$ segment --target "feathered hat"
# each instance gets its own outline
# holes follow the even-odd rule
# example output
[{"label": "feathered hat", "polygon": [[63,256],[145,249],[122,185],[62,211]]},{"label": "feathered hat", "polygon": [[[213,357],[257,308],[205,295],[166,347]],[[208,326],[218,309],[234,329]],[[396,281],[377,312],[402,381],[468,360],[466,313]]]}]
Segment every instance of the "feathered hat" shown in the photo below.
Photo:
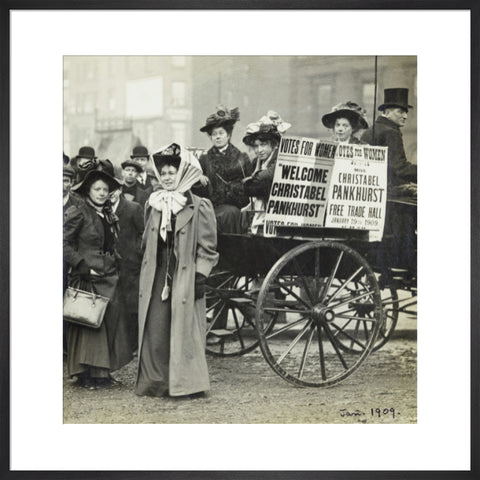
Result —
[{"label": "feathered hat", "polygon": [[275,140],[279,141],[281,134],[285,133],[291,126],[291,124],[282,120],[277,112],[270,110],[265,116],[261,117],[259,121],[251,123],[247,126],[246,133],[242,141],[247,145],[252,146],[256,139],[261,138]]},{"label": "feathered hat", "polygon": [[365,120],[366,110],[362,108],[357,104],[348,100],[346,103],[341,103],[333,107],[331,112],[322,117],[322,122],[325,127],[333,129],[338,118],[347,118],[354,130],[367,129],[368,125],[367,121]]},{"label": "feathered hat", "polygon": [[239,120],[239,110],[237,107],[230,110],[224,105],[218,105],[215,112],[207,117],[206,124],[199,130],[202,132],[206,132],[210,134],[213,129],[224,126],[231,126]]}]

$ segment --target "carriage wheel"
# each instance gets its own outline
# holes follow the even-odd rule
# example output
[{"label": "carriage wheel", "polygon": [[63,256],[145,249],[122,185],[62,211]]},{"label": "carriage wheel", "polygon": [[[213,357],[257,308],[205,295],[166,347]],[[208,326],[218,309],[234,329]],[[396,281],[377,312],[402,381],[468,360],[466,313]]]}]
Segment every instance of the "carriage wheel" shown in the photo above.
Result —
[{"label": "carriage wheel", "polygon": [[[371,268],[363,257],[347,245],[332,241],[314,241],[295,247],[280,258],[269,272],[262,285],[257,302],[256,319],[261,349],[265,358],[274,371],[290,383],[300,386],[328,386],[340,382],[356,370],[372,350],[383,321],[381,298],[377,280]],[[342,348],[347,343],[356,346],[355,350]],[[277,321],[270,320],[277,315]]]},{"label": "carriage wheel", "polygon": [[215,356],[231,356],[240,355],[250,352],[258,346],[258,341],[254,319],[255,315],[255,283],[253,277],[237,276],[227,271],[214,273],[210,276],[207,283],[206,303],[207,307],[207,341],[206,352]]},{"label": "carriage wheel", "polygon": [[399,313],[399,299],[397,291],[394,287],[389,287],[381,290],[381,295],[383,310],[383,319],[384,321],[382,326],[379,330],[377,340],[373,348],[375,352],[387,343],[395,329],[398,321]]},{"label": "carriage wheel", "polygon": [[[361,327],[358,323],[353,331],[351,322],[346,321],[339,325],[334,335],[339,343],[339,347],[343,350],[359,354],[363,352],[362,344],[366,342],[370,334],[369,330],[375,325],[369,322],[374,312],[373,305],[367,306],[363,298],[349,303],[350,310],[356,316],[366,318]],[[383,310],[383,323],[379,329],[377,339],[373,347],[373,351],[376,351],[386,344],[390,338],[396,326],[398,319],[398,295],[395,287],[388,287],[380,291]],[[356,292],[362,292],[366,287],[360,282],[352,282],[349,286],[345,287],[346,295],[351,295],[355,296]],[[339,285],[338,281],[333,284]]]}]

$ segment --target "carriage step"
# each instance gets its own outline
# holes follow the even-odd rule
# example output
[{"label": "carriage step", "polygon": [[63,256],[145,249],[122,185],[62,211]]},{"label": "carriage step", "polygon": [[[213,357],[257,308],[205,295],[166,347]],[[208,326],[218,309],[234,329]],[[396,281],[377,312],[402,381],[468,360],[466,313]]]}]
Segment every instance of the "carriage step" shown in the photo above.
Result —
[{"label": "carriage step", "polygon": [[220,337],[224,337],[232,335],[236,332],[236,330],[218,329],[211,329],[209,333],[215,336]]},{"label": "carriage step", "polygon": [[240,304],[246,304],[253,305],[254,303],[252,299],[241,297],[231,298],[229,300],[232,302]]}]

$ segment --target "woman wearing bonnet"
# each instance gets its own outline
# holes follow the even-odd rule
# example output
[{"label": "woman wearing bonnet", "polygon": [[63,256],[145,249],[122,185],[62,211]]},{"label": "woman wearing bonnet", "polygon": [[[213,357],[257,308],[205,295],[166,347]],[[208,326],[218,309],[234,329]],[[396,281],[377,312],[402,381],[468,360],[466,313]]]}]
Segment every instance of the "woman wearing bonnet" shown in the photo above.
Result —
[{"label": "woman wearing bonnet", "polygon": [[193,155],[186,151],[182,152],[179,145],[173,143],[153,155],[155,173],[162,189],[154,191],[147,200],[145,230],[142,245],[144,253],[140,277],[139,308],[139,361],[135,391],[138,395],[161,396],[181,396],[207,391],[210,387],[205,351],[206,329],[205,296],[205,281],[218,259],[216,248],[216,219],[211,201],[192,194],[189,189],[203,176],[200,165]]},{"label": "woman wearing bonnet", "polygon": [[325,127],[333,130],[333,134],[334,140],[340,143],[361,144],[366,144],[354,135],[357,131],[368,128],[368,124],[365,118],[366,114],[366,110],[362,108],[357,104],[348,100],[346,103],[337,105],[333,107],[331,112],[322,117],[322,122]]},{"label": "woman wearing bonnet", "polygon": [[252,123],[247,126],[246,134],[243,139],[244,143],[252,148],[255,154],[253,165],[254,171],[252,175],[244,179],[244,192],[249,196],[253,197],[251,204],[243,209],[245,212],[249,210],[254,212],[251,228],[252,233],[257,234],[262,234],[264,225],[266,204],[268,200],[273,179],[281,134],[285,133],[292,125],[283,121],[277,112],[272,111],[268,111],[267,115],[263,116],[258,122]]}]

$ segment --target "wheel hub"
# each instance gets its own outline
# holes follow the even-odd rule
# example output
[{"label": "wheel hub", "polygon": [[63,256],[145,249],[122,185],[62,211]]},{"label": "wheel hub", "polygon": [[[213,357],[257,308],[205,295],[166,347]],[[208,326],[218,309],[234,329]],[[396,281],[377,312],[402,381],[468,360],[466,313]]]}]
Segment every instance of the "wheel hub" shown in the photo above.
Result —
[{"label": "wheel hub", "polygon": [[333,310],[324,305],[320,303],[314,306],[311,311],[312,318],[317,322],[328,323],[332,322],[335,318],[335,314]]}]

